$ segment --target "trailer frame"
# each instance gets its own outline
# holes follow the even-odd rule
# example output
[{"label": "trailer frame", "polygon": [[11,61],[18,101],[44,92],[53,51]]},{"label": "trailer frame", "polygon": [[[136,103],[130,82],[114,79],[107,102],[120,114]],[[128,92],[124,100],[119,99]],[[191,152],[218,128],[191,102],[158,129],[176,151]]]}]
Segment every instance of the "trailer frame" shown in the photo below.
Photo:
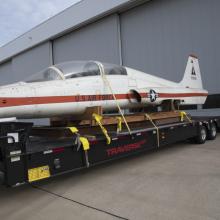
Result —
[{"label": "trailer frame", "polygon": [[[55,137],[47,137],[47,134],[42,137],[32,137],[31,133],[34,128],[33,123],[7,122],[0,123],[0,177],[4,185],[12,187],[35,182],[78,170],[92,167],[102,163],[118,159],[132,155],[145,152],[149,150],[160,148],[174,143],[187,140],[196,142],[200,144],[204,143],[208,139],[215,139],[216,133],[214,137],[210,138],[210,134],[213,123],[216,129],[220,129],[220,117],[192,117],[192,121],[182,121],[158,125],[157,129],[153,126],[147,127],[140,129],[133,129],[131,134],[126,131],[120,133],[112,132],[110,134],[112,142],[107,145],[105,136],[101,133],[95,138],[89,137],[89,149],[85,150],[79,143],[79,138],[78,134],[73,134],[65,138],[60,139]],[[61,128],[57,128],[53,127],[51,132],[60,132]],[[159,130],[159,140],[157,135]],[[205,137],[201,136],[205,134]]]}]

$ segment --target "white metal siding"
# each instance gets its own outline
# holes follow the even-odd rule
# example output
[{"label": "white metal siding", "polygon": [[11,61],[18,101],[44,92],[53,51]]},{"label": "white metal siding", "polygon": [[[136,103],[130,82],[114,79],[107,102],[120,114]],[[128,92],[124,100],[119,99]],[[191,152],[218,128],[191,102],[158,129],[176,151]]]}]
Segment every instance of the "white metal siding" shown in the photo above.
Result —
[{"label": "white metal siding", "polygon": [[3,85],[8,84],[14,82],[14,75],[12,69],[11,61],[7,61],[9,62],[4,63],[1,65],[0,66],[0,85]]},{"label": "white metal siding", "polygon": [[30,50],[23,53],[13,58],[12,62],[12,66],[15,78],[17,81],[26,78],[26,77],[38,72],[45,68],[46,68],[51,65],[51,49],[50,42],[48,42]]},{"label": "white metal siding", "polygon": [[118,27],[118,22],[117,15],[112,15],[101,20],[86,26],[76,31],[64,36],[59,38],[53,42],[54,63],[58,63],[66,61],[75,60],[96,60],[113,63],[120,63],[119,54]]}]

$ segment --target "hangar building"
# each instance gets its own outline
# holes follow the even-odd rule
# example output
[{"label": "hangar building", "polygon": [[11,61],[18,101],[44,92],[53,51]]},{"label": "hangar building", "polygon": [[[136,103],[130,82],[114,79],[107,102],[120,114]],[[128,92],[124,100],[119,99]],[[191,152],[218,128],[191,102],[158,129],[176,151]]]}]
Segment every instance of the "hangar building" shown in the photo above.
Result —
[{"label": "hangar building", "polygon": [[181,80],[184,72],[188,55],[193,53],[199,57],[204,86],[210,93],[209,101],[205,107],[220,107],[220,88],[219,84],[220,80],[220,32],[219,27],[220,15],[219,11],[220,7],[220,1],[216,0],[209,1],[203,0],[109,0],[83,0],[41,24],[14,40],[0,48],[0,85],[24,79],[26,77],[51,65],[70,60],[98,60],[106,62],[120,64],[147,72],[176,82]]}]

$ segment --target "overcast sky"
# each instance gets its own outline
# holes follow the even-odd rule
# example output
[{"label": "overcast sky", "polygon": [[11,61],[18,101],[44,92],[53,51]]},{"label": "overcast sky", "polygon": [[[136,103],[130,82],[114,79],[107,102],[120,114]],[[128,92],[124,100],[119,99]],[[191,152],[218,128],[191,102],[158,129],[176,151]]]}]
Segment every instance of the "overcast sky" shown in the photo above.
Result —
[{"label": "overcast sky", "polygon": [[63,10],[68,7],[80,1],[81,0],[0,0],[0,47],[39,24],[47,19]]}]

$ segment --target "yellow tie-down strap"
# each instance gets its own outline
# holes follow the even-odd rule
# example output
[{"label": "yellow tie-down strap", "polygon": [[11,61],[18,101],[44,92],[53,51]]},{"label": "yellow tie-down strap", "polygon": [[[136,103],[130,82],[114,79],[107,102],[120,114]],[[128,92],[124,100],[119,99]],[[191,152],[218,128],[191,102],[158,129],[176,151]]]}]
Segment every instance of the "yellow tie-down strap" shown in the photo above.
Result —
[{"label": "yellow tie-down strap", "polygon": [[180,119],[182,123],[184,120],[184,118],[187,118],[190,123],[192,123],[192,121],[188,116],[186,112],[182,111],[180,113],[180,118],[182,119]]},{"label": "yellow tie-down strap", "polygon": [[78,139],[78,147],[81,147],[81,145],[84,151],[85,155],[86,168],[87,167],[89,167],[90,166],[88,154],[88,150],[90,149],[90,144],[87,138],[85,137],[80,137],[80,133],[79,135],[78,130],[76,127],[69,127],[69,128],[72,133],[77,135]]},{"label": "yellow tie-down strap", "polygon": [[94,113],[93,116],[93,117],[98,124],[101,129],[103,133],[106,138],[108,146],[111,142],[111,139],[109,135],[108,136],[108,131],[106,129],[102,124],[101,122],[102,120],[102,116],[99,115]]},{"label": "yellow tie-down strap", "polygon": [[117,133],[121,132],[122,130],[122,118],[120,117],[116,117],[118,123],[117,124]]},{"label": "yellow tie-down strap", "polygon": [[74,134],[78,133],[78,129],[75,127],[69,127],[70,131]]},{"label": "yellow tie-down strap", "polygon": [[[79,137],[80,142],[82,145],[84,151],[86,151],[90,149],[90,145],[88,139],[84,137]],[[78,134],[78,129],[75,127],[69,127],[70,131],[74,134]]]},{"label": "yellow tie-down strap", "polygon": [[80,137],[80,141],[82,145],[84,151],[88,151],[90,149],[90,145],[88,139],[84,137]]},{"label": "yellow tie-down strap", "polygon": [[146,117],[151,123],[155,128],[157,132],[157,139],[158,149],[160,146],[160,140],[159,129],[153,121],[151,117],[147,114],[145,114]]}]

